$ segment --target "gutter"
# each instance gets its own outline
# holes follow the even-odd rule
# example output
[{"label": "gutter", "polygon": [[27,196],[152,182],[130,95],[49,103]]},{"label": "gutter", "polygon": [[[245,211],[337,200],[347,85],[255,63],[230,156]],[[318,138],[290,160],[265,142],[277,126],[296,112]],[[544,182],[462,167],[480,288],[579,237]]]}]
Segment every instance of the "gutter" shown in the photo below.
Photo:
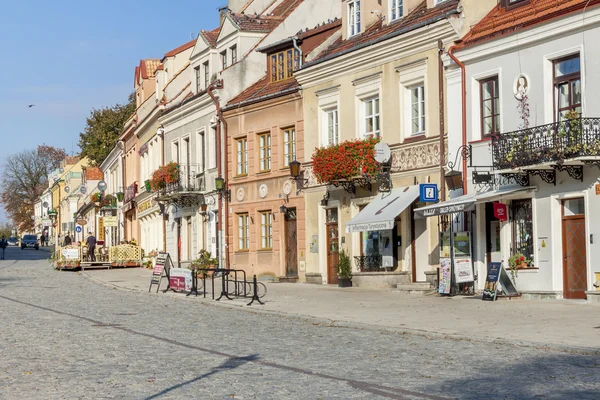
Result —
[{"label": "gutter", "polygon": [[[457,46],[452,46],[448,51],[449,57],[458,65],[461,70],[461,94],[462,116],[462,146],[467,146],[467,134],[466,111],[466,72],[465,65],[457,59],[457,58],[453,53]],[[463,195],[467,194],[467,161],[465,157],[462,157],[463,177],[462,175],[463,185]]]},{"label": "gutter", "polygon": [[422,22],[418,24],[407,27],[378,38],[372,40],[346,50],[326,56],[322,58],[307,63],[299,70],[302,70],[333,59],[359,50],[401,35],[406,33],[435,23],[445,19],[450,16],[460,14],[459,9],[453,9],[441,15]]},{"label": "gutter", "polygon": [[292,37],[293,46],[299,53],[299,69],[302,68],[303,62],[303,53],[302,49],[298,46],[298,40],[299,40],[297,36],[293,36],[295,37]]}]

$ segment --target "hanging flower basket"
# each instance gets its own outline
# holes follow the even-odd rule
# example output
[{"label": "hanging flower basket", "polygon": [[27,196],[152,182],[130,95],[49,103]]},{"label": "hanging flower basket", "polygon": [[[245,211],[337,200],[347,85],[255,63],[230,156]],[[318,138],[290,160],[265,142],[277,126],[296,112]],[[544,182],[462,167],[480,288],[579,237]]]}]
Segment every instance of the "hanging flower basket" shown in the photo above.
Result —
[{"label": "hanging flower basket", "polygon": [[177,183],[179,178],[179,163],[172,162],[164,166],[159,167],[152,175],[152,178],[148,182],[151,190],[156,191],[166,188],[166,184],[173,183]]},{"label": "hanging flower basket", "polygon": [[375,160],[375,145],[380,140],[376,138],[368,138],[364,140],[345,141],[337,145],[319,148],[315,150],[312,159],[313,172],[318,182],[322,184],[350,180],[354,177],[367,175],[368,176],[374,176],[379,172],[380,166]]}]

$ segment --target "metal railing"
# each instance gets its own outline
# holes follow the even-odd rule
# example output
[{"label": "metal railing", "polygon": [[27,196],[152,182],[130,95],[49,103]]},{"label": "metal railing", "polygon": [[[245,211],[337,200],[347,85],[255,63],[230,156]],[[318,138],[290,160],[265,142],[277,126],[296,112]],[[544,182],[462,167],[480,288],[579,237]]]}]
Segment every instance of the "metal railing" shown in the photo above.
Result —
[{"label": "metal railing", "polygon": [[166,194],[178,192],[200,192],[205,190],[206,186],[204,170],[202,165],[196,164],[179,164],[178,175],[178,181],[174,183],[166,183],[164,189],[161,189],[161,193]]},{"label": "metal railing", "polygon": [[496,135],[492,136],[492,143],[493,163],[495,168],[500,170],[517,168],[552,162],[561,163],[566,160],[581,157],[600,155],[600,118],[585,118],[568,119],[554,123]]},{"label": "metal railing", "polygon": [[362,272],[378,272],[382,270],[382,256],[378,254],[371,254],[373,255],[359,256],[354,256],[355,263],[358,269]]}]

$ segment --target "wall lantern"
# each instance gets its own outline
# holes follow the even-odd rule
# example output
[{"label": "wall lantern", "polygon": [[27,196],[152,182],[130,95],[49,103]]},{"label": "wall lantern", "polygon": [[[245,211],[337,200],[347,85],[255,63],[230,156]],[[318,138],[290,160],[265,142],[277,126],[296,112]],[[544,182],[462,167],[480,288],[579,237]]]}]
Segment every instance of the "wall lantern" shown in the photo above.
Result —
[{"label": "wall lantern", "polygon": [[280,213],[285,214],[287,213],[288,209],[285,205],[281,205],[280,208]]},{"label": "wall lantern", "polygon": [[451,171],[445,174],[445,180],[447,187],[448,185],[449,190],[455,190],[462,189],[463,187],[462,173],[458,171],[451,170]]},{"label": "wall lantern", "polygon": [[[450,170],[449,172],[445,174],[444,180],[449,189],[449,190],[453,190],[464,189],[463,181],[461,172],[453,169],[457,164],[459,156],[463,160],[469,160],[468,166],[472,167],[472,145],[463,145],[458,148],[455,158],[454,162],[448,161],[447,165]],[[462,171],[465,173],[467,171]]]},{"label": "wall lantern", "polygon": [[300,190],[301,190],[305,187],[308,182],[308,179],[304,179],[303,175],[301,171],[301,164],[299,161],[295,160],[289,163],[290,171],[290,175],[291,179],[295,181],[297,184]]},{"label": "wall lantern", "polygon": [[227,201],[231,201],[231,190],[227,189],[226,188],[225,182],[224,178],[220,177],[216,177],[218,178],[215,178],[215,188],[218,193],[224,196],[227,200]]}]

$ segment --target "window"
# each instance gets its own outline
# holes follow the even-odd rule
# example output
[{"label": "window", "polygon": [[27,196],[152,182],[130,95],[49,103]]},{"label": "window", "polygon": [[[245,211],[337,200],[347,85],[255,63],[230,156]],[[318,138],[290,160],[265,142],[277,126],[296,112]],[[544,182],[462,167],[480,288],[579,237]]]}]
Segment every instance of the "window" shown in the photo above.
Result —
[{"label": "window", "polygon": [[237,62],[237,47],[238,46],[234,45],[230,48],[231,58],[231,63],[234,64]]},{"label": "window", "polygon": [[293,72],[300,68],[300,53],[295,49],[289,49],[270,55],[271,81],[278,81],[288,79],[293,77]]},{"label": "window", "polygon": [[425,107],[424,88],[424,84],[410,88],[411,96],[411,113],[412,129],[411,131],[413,135],[425,134]]},{"label": "window", "polygon": [[209,85],[210,83],[210,72],[209,63],[208,61],[203,64],[204,76],[204,83],[206,89]]},{"label": "window", "polygon": [[248,171],[247,148],[247,138],[244,137],[236,140],[237,144],[237,168],[236,172],[237,176],[242,176],[247,175]]},{"label": "window", "polygon": [[199,134],[198,145],[199,143],[200,149],[199,153],[200,157],[199,164],[200,164],[201,172],[204,172],[206,169],[206,152],[205,131],[200,131]]},{"label": "window", "polygon": [[288,128],[283,130],[283,163],[284,167],[288,167],[290,163],[296,159],[296,133],[295,128],[291,127],[293,128]]},{"label": "window", "polygon": [[402,17],[403,13],[403,7],[402,0],[390,0],[391,8],[391,19],[392,21]]},{"label": "window", "polygon": [[526,199],[522,200],[513,200],[511,203],[511,212],[513,236],[513,244],[512,254],[521,253],[528,259],[533,260],[533,235],[532,212],[532,203],[531,199]]},{"label": "window", "polygon": [[360,33],[361,26],[360,15],[360,0],[352,0],[348,2],[348,36],[353,36]]},{"label": "window", "polygon": [[338,112],[337,108],[326,112],[327,116],[327,124],[328,144],[330,146],[339,144],[338,123]]},{"label": "window", "polygon": [[[528,4],[529,2],[529,0],[502,0],[502,5],[506,8],[513,8],[522,5]],[[438,3],[442,1],[438,0]]]},{"label": "window", "polygon": [[498,77],[497,76],[480,81],[480,98],[481,120],[481,128],[483,137],[499,133],[500,131],[500,117],[499,102]]},{"label": "window", "polygon": [[374,97],[363,101],[364,106],[365,118],[365,136],[369,135],[371,136],[380,137],[380,122],[379,97]]},{"label": "window", "polygon": [[201,92],[201,75],[200,68],[199,66],[194,69],[195,73],[196,87],[197,93]]},{"label": "window", "polygon": [[269,211],[260,212],[261,218],[261,249],[268,249],[268,250],[272,249],[272,220],[273,214]]},{"label": "window", "polygon": [[260,172],[267,172],[271,170],[271,137],[270,133],[267,133],[258,135],[259,141],[259,166]]},{"label": "window", "polygon": [[238,214],[238,239],[239,241],[238,246],[238,250],[243,251],[249,250],[249,216],[247,212],[242,214]]},{"label": "window", "polygon": [[553,69],[556,113],[559,121],[565,119],[566,114],[570,111],[581,113],[581,89],[580,58],[579,54],[553,61]]},{"label": "window", "polygon": [[220,53],[221,62],[222,68],[223,69],[227,68],[227,51],[224,51]]}]

